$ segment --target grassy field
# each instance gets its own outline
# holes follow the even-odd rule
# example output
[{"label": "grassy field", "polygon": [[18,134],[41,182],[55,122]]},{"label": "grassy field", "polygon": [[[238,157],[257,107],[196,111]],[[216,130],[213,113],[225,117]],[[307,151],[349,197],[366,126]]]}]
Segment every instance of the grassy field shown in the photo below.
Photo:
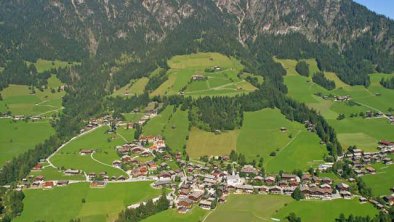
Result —
[{"label": "grassy field", "polygon": [[292,198],[288,196],[258,195],[232,195],[228,197],[227,202],[218,206],[217,209],[210,214],[205,221],[210,222],[216,222],[220,221],[233,222],[246,221],[250,222],[271,221],[270,219],[275,212],[277,210],[281,208],[286,204],[293,202]]},{"label": "grassy field", "polygon": [[340,121],[336,120],[328,120],[329,124],[335,128],[338,137],[343,146],[347,148],[350,145],[356,145],[364,150],[369,151],[377,151],[376,147],[379,140],[383,139],[388,140],[394,140],[393,127],[394,126],[390,125],[386,119],[363,119],[359,117],[357,118],[346,118]]},{"label": "grassy field", "polygon": [[164,128],[168,123],[174,113],[174,106],[169,105],[161,112],[157,116],[150,120],[144,125],[143,130],[143,134],[146,135],[153,135],[151,136],[163,135],[163,132]]},{"label": "grassy field", "polygon": [[[243,67],[236,59],[217,53],[199,53],[187,55],[177,56],[170,59],[168,62],[170,69],[167,74],[169,79],[151,93],[151,96],[168,95],[175,95],[184,90],[185,95],[194,97],[219,95],[224,96],[232,96],[253,91],[257,88],[237,76],[238,73],[242,71]],[[196,74],[204,75],[207,79],[198,81],[191,81],[192,76]],[[205,69],[213,67],[214,66],[219,66],[221,70],[213,73],[205,72]]]},{"label": "grassy field", "polygon": [[[137,183],[127,183],[109,184],[104,188],[89,188],[89,184],[85,183],[72,184],[66,187],[55,188],[51,190],[25,190],[24,209],[21,216],[16,218],[15,221],[34,221],[43,220],[47,221],[68,222],[72,219],[80,218],[82,222],[89,221],[95,222],[104,221],[114,221],[117,217],[118,213],[128,205],[149,199],[160,195],[161,191],[150,188],[150,182],[139,182]],[[83,198],[86,202],[82,203]]]},{"label": "grassy field", "polygon": [[189,132],[188,111],[183,111],[179,109],[172,115],[172,116],[165,127],[163,135],[165,139],[167,146],[171,148],[172,150],[177,151],[182,151],[184,146],[186,145],[186,137],[188,136]]},{"label": "grassy field", "polygon": [[[303,125],[299,123],[289,121],[276,109],[266,109],[256,112],[248,112],[244,114],[244,121],[237,142],[237,151],[246,155],[249,160],[254,159],[259,160],[258,155],[264,158],[265,162],[264,164],[268,172],[277,172],[280,170],[285,170],[290,171],[294,169],[305,169],[318,163],[316,160],[321,160],[326,150],[325,146],[319,144],[320,140],[315,134],[307,132]],[[284,132],[280,131],[281,127],[285,127],[288,131]],[[270,156],[270,152],[277,152],[275,157]]]},{"label": "grassy field", "polygon": [[[376,142],[382,139],[394,140],[394,134],[390,133],[393,129],[386,119],[364,119],[360,117],[352,118],[348,117],[352,114],[369,111],[380,111],[385,113],[389,108],[393,106],[391,101],[394,101],[394,91],[381,87],[379,82],[382,77],[389,77],[389,74],[374,73],[370,75],[371,79],[371,85],[367,88],[360,86],[350,86],[341,81],[334,73],[326,72],[324,76],[336,82],[336,89],[329,91],[312,82],[310,77],[305,77],[298,75],[295,71],[296,60],[287,60],[275,59],[280,62],[287,71],[287,74],[284,79],[289,91],[288,95],[297,100],[305,103],[310,107],[321,113],[335,129],[337,133],[340,143],[346,148],[351,145],[356,145],[360,148],[366,151],[376,151]],[[315,95],[315,93],[321,93],[324,95],[350,95],[354,104],[339,102],[335,102],[332,100],[325,100]],[[317,69],[317,67],[311,59],[307,61],[311,69]],[[340,121],[336,120],[339,114],[345,114],[346,118]]]},{"label": "grassy field", "polygon": [[358,199],[348,200],[340,199],[336,199],[338,200],[326,201],[313,200],[299,201],[294,201],[290,203],[285,207],[281,208],[273,217],[283,220],[286,217],[292,212],[293,212],[302,219],[303,222],[313,222],[317,221],[322,222],[330,222],[335,221],[335,218],[338,218],[341,213],[344,213],[346,217],[351,214],[359,216],[374,216],[379,211],[370,204],[360,204]]},{"label": "grassy field", "polygon": [[29,174],[35,177],[40,175],[44,176],[45,180],[85,180],[85,179],[84,175],[76,175],[70,176],[66,175],[61,171],[52,167],[48,166],[41,170],[37,171],[33,171]]},{"label": "grassy field", "polygon": [[[390,188],[394,187],[394,165],[391,165],[387,166],[380,163],[378,163],[373,165],[377,172],[375,175],[367,175],[362,177],[364,182],[370,187],[372,188],[372,192],[374,196],[376,196],[387,195],[391,193]],[[393,155],[392,158],[394,157]]]},{"label": "grassy field", "polygon": [[274,158],[268,158],[264,165],[265,165],[267,172],[278,172],[282,170],[289,172],[295,169],[299,169],[306,170],[311,167],[315,167],[319,164],[323,162],[323,156],[327,153],[326,146],[320,144],[320,138],[316,134],[308,132],[301,132],[286,146],[280,149],[277,154]]},{"label": "grassy field", "polygon": [[[55,155],[51,158],[51,162],[57,167],[59,168],[63,167],[67,169],[70,168],[79,169],[88,173],[93,172],[97,173],[105,171],[110,175],[120,176],[126,173],[117,168],[112,168],[112,161],[119,159],[114,146],[123,144],[126,142],[121,137],[114,134],[106,134],[106,131],[110,128],[107,126],[103,126],[81,137],[72,141],[63,148]],[[93,155],[94,158],[102,163],[95,161],[90,155],[82,156],[78,153],[82,149],[92,149],[96,151]]]},{"label": "grassy field", "polygon": [[229,155],[232,150],[236,150],[236,146],[238,134],[239,134],[239,130],[226,131],[216,135],[215,133],[207,132],[196,128],[192,128],[189,134],[189,139],[187,145],[187,152],[191,158],[197,158],[205,155],[212,156],[225,155]]},{"label": "grassy field", "polygon": [[20,121],[14,122],[8,119],[0,119],[0,166],[2,166],[6,161],[10,160],[14,157],[30,149],[33,149],[35,145],[36,145],[48,138],[50,135],[54,134],[54,129],[50,126],[49,121],[28,122]]},{"label": "grassy field", "polygon": [[59,60],[49,61],[51,60],[38,59],[34,64],[36,68],[39,73],[46,71],[50,71],[52,69],[63,68],[69,66],[81,64],[77,62],[73,62],[71,63]]},{"label": "grassy field", "polygon": [[141,113],[124,113],[121,115],[123,115],[126,121],[135,122],[136,122],[145,114]]},{"label": "grassy field", "polygon": [[122,96],[129,95],[129,96],[140,95],[144,93],[145,87],[149,80],[150,79],[146,77],[142,77],[142,78],[136,80],[132,80],[129,84],[115,91],[112,95],[113,96]]},{"label": "grassy field", "polygon": [[144,222],[196,222],[203,221],[203,219],[208,212],[199,207],[194,207],[191,211],[185,214],[181,214],[176,211],[177,210],[171,209],[170,209],[154,215],[144,220],[141,221]]},{"label": "grassy field", "polygon": [[[64,90],[59,92],[58,93],[57,88],[63,84],[53,74],[48,80],[48,88],[41,92],[40,90],[36,89],[34,94],[32,94],[32,90],[30,90],[28,86],[24,85],[10,85],[6,88],[0,92],[3,98],[0,102],[0,112],[11,111],[15,115],[44,115],[46,114],[51,115],[52,113],[60,111],[62,107],[62,98],[65,94]],[[53,94],[51,91],[51,88],[55,90]]]}]

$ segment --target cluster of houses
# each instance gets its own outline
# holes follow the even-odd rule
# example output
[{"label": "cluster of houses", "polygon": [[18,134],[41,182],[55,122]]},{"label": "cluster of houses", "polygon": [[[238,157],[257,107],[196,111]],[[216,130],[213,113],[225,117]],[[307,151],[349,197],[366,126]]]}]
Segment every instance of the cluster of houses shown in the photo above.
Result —
[{"label": "cluster of houses", "polygon": [[[262,177],[257,169],[251,165],[246,165],[242,167],[237,171],[229,172],[220,168],[218,164],[204,165],[178,160],[178,164],[184,171],[179,170],[171,174],[168,173],[164,176],[160,175],[157,180],[153,185],[156,187],[171,187],[175,189],[176,196],[173,201],[180,213],[186,212],[195,205],[199,206],[204,209],[211,209],[215,207],[217,203],[225,202],[226,198],[229,193],[241,193],[248,194],[255,193],[285,195],[291,195],[297,187],[299,188],[306,198],[326,199],[343,198],[352,198],[349,185],[342,183],[335,185],[331,179],[327,177],[322,178],[306,173],[301,176],[290,174],[286,174]],[[177,177],[182,179],[176,183]],[[227,160],[223,156],[220,160]]]},{"label": "cluster of houses", "polygon": [[373,163],[382,163],[386,165],[390,165],[393,163],[392,159],[387,155],[394,152],[394,143],[387,141],[380,141],[378,147],[379,151],[373,152],[365,152],[360,149],[352,149],[344,155],[344,158],[352,162],[352,167],[357,176],[362,176],[368,174],[375,174],[376,170],[370,165]]},{"label": "cluster of houses", "polygon": [[10,118],[15,121],[26,120],[30,120],[34,122],[34,121],[38,121],[43,119],[43,117],[41,116],[31,116],[19,115],[15,115],[13,116],[3,116],[9,118]]},{"label": "cluster of houses", "polygon": [[69,180],[45,180],[45,177],[41,175],[35,176],[35,177],[31,175],[29,177],[22,180],[22,184],[20,184],[18,185],[18,189],[26,188],[37,189],[49,189],[53,188],[57,186],[58,187],[66,186],[69,184]]}]

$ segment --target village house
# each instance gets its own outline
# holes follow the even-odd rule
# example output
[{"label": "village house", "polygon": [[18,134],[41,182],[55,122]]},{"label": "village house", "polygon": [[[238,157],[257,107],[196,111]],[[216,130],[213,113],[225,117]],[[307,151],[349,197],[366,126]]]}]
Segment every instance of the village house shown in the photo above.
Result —
[{"label": "village house", "polygon": [[256,169],[251,165],[246,165],[242,167],[241,172],[242,173],[248,175],[257,175],[258,173],[257,169]]},{"label": "village house", "polygon": [[62,181],[57,181],[57,186],[63,187],[61,186],[66,186],[70,183],[69,182],[68,180],[60,180]]},{"label": "village house", "polygon": [[40,175],[38,176],[36,176],[34,180],[35,181],[44,181],[44,176]]},{"label": "village house", "polygon": [[95,150],[89,149],[84,149],[79,152],[81,156],[82,155],[89,155],[95,152],[93,151]]},{"label": "village house", "polygon": [[349,191],[341,191],[339,192],[341,196],[342,197],[345,199],[351,199],[352,195]]},{"label": "village house", "polygon": [[94,181],[90,183],[90,187],[95,188],[103,188],[105,187],[107,183],[104,181]]},{"label": "village house", "polygon": [[207,78],[203,75],[199,74],[196,74],[192,76],[192,80],[195,81],[201,80],[205,80]]},{"label": "village house", "polygon": [[200,190],[197,190],[193,191],[193,192],[189,194],[188,198],[193,201],[195,202],[199,201],[202,197],[204,193],[204,192]]},{"label": "village house", "polygon": [[71,176],[74,175],[78,175],[80,172],[80,170],[72,169],[68,169],[64,171],[65,175]]},{"label": "village house", "polygon": [[275,177],[269,176],[264,178],[264,182],[269,185],[270,185],[274,184],[276,180]]},{"label": "village house", "polygon": [[371,174],[375,174],[376,172],[376,171],[373,167],[369,166],[365,168],[368,173]]},{"label": "village house", "polygon": [[349,185],[348,185],[344,183],[340,183],[336,185],[336,188],[340,191],[348,191],[349,189]]},{"label": "village house", "polygon": [[211,209],[212,203],[211,201],[207,200],[203,200],[201,201],[200,201],[199,205],[202,209],[209,210]]},{"label": "village house", "polygon": [[187,198],[181,198],[183,199],[179,199],[177,203],[178,211],[178,212],[183,213],[187,212],[190,208],[191,210],[192,204],[193,206],[193,201]]},{"label": "village house", "polygon": [[394,204],[394,194],[392,194],[387,196],[386,196],[383,198],[385,202],[386,201],[390,206],[393,206]]},{"label": "village house", "polygon": [[344,95],[346,96],[335,96],[335,101],[344,102],[344,101],[348,101],[352,98],[348,95]]},{"label": "village house", "polygon": [[53,181],[45,181],[43,184],[43,188],[46,189],[50,189],[54,187],[55,185]]},{"label": "village house", "polygon": [[121,168],[122,164],[122,162],[118,160],[116,160],[112,162],[112,164],[114,167]]},{"label": "village house", "polygon": [[282,194],[282,188],[278,186],[274,186],[269,188],[269,192],[272,194]]},{"label": "village house", "polygon": [[34,171],[38,171],[42,169],[43,166],[41,165],[43,164],[37,163],[33,168],[32,170]]}]

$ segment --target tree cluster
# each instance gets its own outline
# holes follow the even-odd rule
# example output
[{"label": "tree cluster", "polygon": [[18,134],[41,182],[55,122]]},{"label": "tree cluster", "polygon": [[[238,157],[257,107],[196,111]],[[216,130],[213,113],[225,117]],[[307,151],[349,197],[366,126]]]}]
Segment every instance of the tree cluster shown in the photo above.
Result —
[{"label": "tree cluster", "polygon": [[390,77],[392,78],[386,78],[388,79],[383,78],[380,80],[380,84],[384,87],[390,89],[394,89],[394,77]]},{"label": "tree cluster", "polygon": [[312,81],[321,86],[329,90],[335,89],[335,82],[331,80],[330,80],[325,77],[323,72],[318,72],[314,74],[312,78]]},{"label": "tree cluster", "polygon": [[123,211],[120,213],[116,222],[137,222],[142,220],[157,213],[161,212],[168,209],[170,203],[168,199],[166,197],[164,192],[161,197],[155,202],[152,200],[147,201],[145,204],[143,203],[138,207],[134,209],[127,209]]},{"label": "tree cluster", "polygon": [[295,68],[296,70],[300,75],[308,77],[309,75],[309,68],[308,64],[304,61],[301,61],[297,63]]}]

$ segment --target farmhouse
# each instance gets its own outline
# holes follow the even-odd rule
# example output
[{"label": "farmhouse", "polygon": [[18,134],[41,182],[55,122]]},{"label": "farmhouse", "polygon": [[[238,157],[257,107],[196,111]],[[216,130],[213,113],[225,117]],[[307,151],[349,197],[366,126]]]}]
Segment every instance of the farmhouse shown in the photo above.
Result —
[{"label": "farmhouse", "polygon": [[198,74],[196,74],[192,76],[192,79],[193,81],[204,80],[206,79],[204,75]]},{"label": "farmhouse", "polygon": [[180,212],[184,211],[186,208],[186,211],[192,207],[193,203],[193,201],[187,198],[183,198],[177,201],[179,202],[177,204],[178,208],[178,212],[181,208],[181,211]]},{"label": "farmhouse", "polygon": [[344,183],[340,183],[335,187],[340,191],[348,191],[349,189],[349,185],[348,185]]},{"label": "farmhouse", "polygon": [[204,200],[200,201],[199,205],[202,209],[209,210],[211,209],[212,202],[208,200]]},{"label": "farmhouse", "polygon": [[251,165],[246,165],[242,167],[241,172],[242,173],[246,174],[250,174],[257,175],[258,173],[258,171]]},{"label": "farmhouse", "polygon": [[273,194],[282,194],[282,188],[278,186],[274,186],[270,188],[269,187],[269,192]]},{"label": "farmhouse", "polygon": [[80,151],[80,155],[88,155],[93,153],[95,151],[91,149],[85,149]]},{"label": "farmhouse", "polygon": [[70,175],[76,175],[80,173],[80,170],[68,169],[64,172],[66,175],[72,176]]},{"label": "farmhouse", "polygon": [[393,206],[394,204],[394,194],[390,194],[392,195],[386,196],[383,198],[390,206]]},{"label": "farmhouse", "polygon": [[44,181],[43,187],[46,189],[50,189],[54,187],[54,182],[52,181],[46,181],[45,183]]},{"label": "farmhouse", "polygon": [[204,193],[203,191],[197,190],[195,191],[194,191],[190,194],[189,194],[188,198],[193,201],[195,201],[195,202],[200,200],[202,197]]},{"label": "farmhouse", "polygon": [[344,95],[346,96],[337,96],[335,97],[335,101],[344,102],[344,101],[348,101],[352,98],[348,95]]},{"label": "farmhouse", "polygon": [[34,171],[38,171],[42,169],[42,164],[38,163],[33,167],[32,171],[33,170]]}]

